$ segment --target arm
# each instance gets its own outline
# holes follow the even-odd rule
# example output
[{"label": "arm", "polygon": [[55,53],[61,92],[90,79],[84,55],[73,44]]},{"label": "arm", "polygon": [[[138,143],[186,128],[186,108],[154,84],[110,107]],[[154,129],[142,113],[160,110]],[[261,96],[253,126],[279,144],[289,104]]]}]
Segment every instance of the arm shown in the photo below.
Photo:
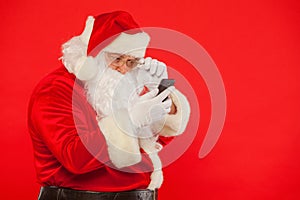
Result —
[{"label": "arm", "polygon": [[[92,110],[84,100],[84,96],[74,93],[72,102],[73,89],[67,84],[61,82],[53,85],[45,86],[44,91],[39,93],[35,98],[29,109],[30,111],[29,122],[35,135],[42,140],[53,155],[62,165],[72,173],[79,174],[89,172],[102,167],[104,163],[109,161],[106,144],[96,122],[95,115],[93,115]],[[88,151],[86,146],[91,147]]]}]

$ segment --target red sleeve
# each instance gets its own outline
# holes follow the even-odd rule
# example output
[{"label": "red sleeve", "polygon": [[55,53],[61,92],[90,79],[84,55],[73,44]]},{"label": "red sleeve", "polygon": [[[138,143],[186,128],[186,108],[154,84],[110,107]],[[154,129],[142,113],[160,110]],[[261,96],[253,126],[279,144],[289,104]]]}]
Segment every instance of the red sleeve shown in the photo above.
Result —
[{"label": "red sleeve", "polygon": [[[32,104],[31,111],[31,123],[34,128],[35,132],[41,139],[59,162],[68,170],[73,173],[78,174],[87,173],[103,166],[105,162],[109,162],[106,143],[98,127],[96,120],[96,116],[93,110],[87,102],[84,95],[74,89],[65,83],[61,82],[57,82],[38,94]],[[86,146],[90,147],[87,150]]]}]

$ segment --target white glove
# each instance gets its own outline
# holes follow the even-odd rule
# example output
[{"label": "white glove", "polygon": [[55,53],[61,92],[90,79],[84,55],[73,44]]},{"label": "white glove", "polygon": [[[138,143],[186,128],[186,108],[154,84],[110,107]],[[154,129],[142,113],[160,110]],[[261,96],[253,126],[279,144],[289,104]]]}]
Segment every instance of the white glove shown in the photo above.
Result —
[{"label": "white glove", "polygon": [[69,72],[74,74],[78,79],[83,80],[89,80],[91,79],[97,74],[98,70],[96,62],[94,58],[89,56],[88,58],[87,53],[87,48],[92,29],[93,29],[94,18],[90,16],[89,16],[86,22],[86,25],[84,30],[81,35],[72,38],[62,46],[63,50],[62,51],[63,55],[62,57],[62,61],[64,65]]},{"label": "white glove", "polygon": [[132,122],[136,127],[140,128],[144,126],[147,126],[156,121],[163,119],[170,111],[172,103],[171,99],[167,99],[167,100],[163,102],[163,101],[175,88],[172,86],[167,89],[157,96],[158,90],[159,89],[155,89],[141,96],[137,99],[134,104],[129,106],[129,110],[128,108],[130,118]]},{"label": "white glove", "polygon": [[143,64],[139,66],[139,73],[138,71],[137,79],[139,86],[147,86],[150,90],[154,90],[152,89],[157,88],[158,85],[162,79],[167,79],[168,77],[167,69],[166,64],[150,57],[148,57],[140,60]]}]

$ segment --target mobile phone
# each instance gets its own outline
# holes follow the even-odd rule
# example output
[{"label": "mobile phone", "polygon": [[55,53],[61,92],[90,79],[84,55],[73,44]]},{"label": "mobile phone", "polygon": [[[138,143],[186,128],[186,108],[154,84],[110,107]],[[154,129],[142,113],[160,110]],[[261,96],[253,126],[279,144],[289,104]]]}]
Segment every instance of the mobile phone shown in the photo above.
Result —
[{"label": "mobile phone", "polygon": [[[174,85],[175,81],[174,79],[162,79],[158,87],[159,91],[157,95],[158,95],[162,92],[169,87]],[[164,101],[168,98],[166,98],[162,101]]]}]

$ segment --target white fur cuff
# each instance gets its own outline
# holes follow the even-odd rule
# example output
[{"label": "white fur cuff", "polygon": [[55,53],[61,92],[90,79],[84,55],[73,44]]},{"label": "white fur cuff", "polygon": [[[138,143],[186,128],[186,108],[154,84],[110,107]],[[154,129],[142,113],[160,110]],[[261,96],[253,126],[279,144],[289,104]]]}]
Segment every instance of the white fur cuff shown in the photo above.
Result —
[{"label": "white fur cuff", "polygon": [[160,132],[160,135],[165,137],[176,136],[181,134],[185,131],[190,115],[190,106],[188,101],[186,97],[180,92],[176,89],[171,94],[171,98],[176,107],[177,111],[175,114],[171,114],[167,115],[164,127],[163,128]]},{"label": "white fur cuff", "polygon": [[116,123],[114,118],[111,116],[109,116],[102,119],[101,120],[98,124],[102,132],[105,137],[108,148],[109,157],[114,165],[119,168],[130,166],[135,164],[141,161],[141,155],[139,146],[137,138],[132,136],[125,132],[127,132],[128,131],[121,130]]}]

